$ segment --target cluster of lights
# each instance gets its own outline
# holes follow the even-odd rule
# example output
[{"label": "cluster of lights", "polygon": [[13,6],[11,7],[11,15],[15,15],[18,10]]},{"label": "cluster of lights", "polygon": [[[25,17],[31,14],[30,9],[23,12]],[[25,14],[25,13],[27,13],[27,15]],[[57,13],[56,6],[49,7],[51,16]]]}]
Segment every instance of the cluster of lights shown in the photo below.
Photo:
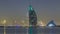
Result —
[{"label": "cluster of lights", "polygon": [[[45,26],[46,25],[42,22],[44,21],[40,21],[37,23],[41,26]],[[7,22],[7,20],[5,18],[3,21],[2,19],[2,24],[4,24],[4,26]],[[51,23],[47,26],[51,27],[54,26],[54,25],[55,24]],[[24,26],[25,21],[23,19],[22,23]],[[17,23],[16,19],[14,22]]]},{"label": "cluster of lights", "polygon": [[[50,21],[47,25],[49,27],[55,27],[57,25],[52,21]],[[41,26],[45,26],[45,23],[44,25],[43,21],[38,21],[38,24],[36,25]]]}]

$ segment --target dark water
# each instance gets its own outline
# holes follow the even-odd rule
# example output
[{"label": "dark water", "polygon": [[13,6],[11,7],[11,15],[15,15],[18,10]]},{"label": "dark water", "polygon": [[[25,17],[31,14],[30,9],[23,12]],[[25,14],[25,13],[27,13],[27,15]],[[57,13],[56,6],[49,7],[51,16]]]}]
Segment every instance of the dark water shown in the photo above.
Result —
[{"label": "dark water", "polygon": [[[18,27],[12,26],[8,26],[7,28],[6,26],[5,32],[6,30],[6,34],[28,34],[28,28],[26,27],[21,27],[23,26]],[[60,27],[52,27],[54,28],[46,27],[37,27],[37,32],[33,32],[39,34],[60,34]],[[4,32],[4,27],[2,26],[0,26],[0,34],[3,34]]]}]

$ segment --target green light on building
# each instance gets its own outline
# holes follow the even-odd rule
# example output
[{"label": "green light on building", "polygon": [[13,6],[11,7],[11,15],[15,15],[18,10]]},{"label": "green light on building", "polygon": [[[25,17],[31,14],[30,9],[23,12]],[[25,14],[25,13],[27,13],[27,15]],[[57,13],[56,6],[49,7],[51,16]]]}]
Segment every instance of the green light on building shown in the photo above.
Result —
[{"label": "green light on building", "polygon": [[29,9],[31,12],[33,9],[33,8],[30,4]]}]

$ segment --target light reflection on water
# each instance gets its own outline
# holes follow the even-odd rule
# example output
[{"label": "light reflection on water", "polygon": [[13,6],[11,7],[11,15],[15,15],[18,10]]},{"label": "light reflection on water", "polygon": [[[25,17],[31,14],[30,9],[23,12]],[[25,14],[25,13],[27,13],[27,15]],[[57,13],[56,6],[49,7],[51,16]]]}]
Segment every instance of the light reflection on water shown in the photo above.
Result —
[{"label": "light reflection on water", "polygon": [[[24,34],[28,34],[28,28],[26,27],[17,27],[19,28],[11,27],[6,27],[6,34]],[[60,27],[50,28],[44,27],[46,28],[37,27],[37,32],[38,30],[37,34],[60,34]],[[4,27],[0,27],[0,34],[3,34],[4,30]],[[35,31],[34,33],[36,33]],[[16,32],[17,33],[15,33],[15,32]]]}]

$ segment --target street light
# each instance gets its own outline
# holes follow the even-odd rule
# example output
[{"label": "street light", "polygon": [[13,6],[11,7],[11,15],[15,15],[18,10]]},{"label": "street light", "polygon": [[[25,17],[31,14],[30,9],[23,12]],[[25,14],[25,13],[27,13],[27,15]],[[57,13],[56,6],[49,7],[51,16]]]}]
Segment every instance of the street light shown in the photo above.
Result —
[{"label": "street light", "polygon": [[6,22],[5,18],[2,22],[2,23],[4,26],[4,34],[6,34],[5,27]]}]

